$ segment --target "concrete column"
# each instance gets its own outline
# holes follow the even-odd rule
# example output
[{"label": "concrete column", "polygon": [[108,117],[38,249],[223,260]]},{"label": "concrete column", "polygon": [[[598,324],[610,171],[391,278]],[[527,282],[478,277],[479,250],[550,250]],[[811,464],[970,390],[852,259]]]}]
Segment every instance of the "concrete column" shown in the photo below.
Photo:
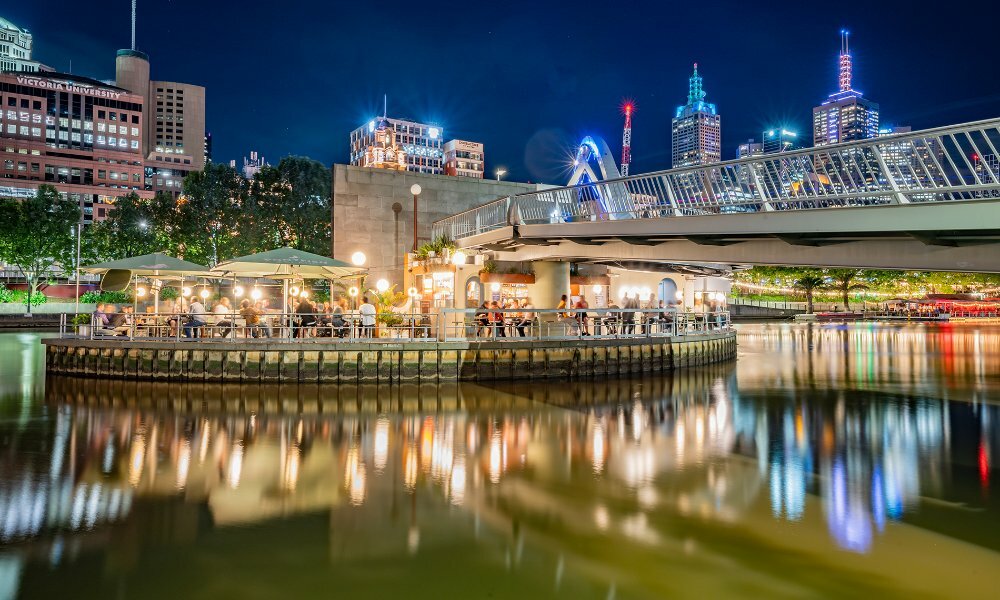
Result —
[{"label": "concrete column", "polygon": [[[570,295],[570,263],[564,262],[539,261],[532,264],[535,276],[535,282],[531,300],[534,306],[539,309],[553,309],[557,307],[562,295]],[[542,315],[547,319],[553,315]]]}]

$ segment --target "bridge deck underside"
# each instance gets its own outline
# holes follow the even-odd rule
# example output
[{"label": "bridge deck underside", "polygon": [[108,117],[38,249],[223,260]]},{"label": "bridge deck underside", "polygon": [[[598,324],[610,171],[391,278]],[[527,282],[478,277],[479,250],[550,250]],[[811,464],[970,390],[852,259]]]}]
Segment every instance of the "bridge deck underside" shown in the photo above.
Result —
[{"label": "bridge deck underside", "polygon": [[678,265],[803,265],[898,269],[1000,272],[1000,199],[964,202],[745,214],[695,216],[672,218],[527,224],[506,227],[458,240],[460,246],[497,252],[500,258],[514,260],[562,259],[593,262]]}]

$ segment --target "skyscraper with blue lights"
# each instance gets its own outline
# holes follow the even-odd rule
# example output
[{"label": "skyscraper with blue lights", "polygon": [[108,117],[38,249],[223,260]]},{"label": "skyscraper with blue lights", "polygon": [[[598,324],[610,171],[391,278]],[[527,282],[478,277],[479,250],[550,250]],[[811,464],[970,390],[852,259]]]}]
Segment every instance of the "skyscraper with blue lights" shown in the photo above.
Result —
[{"label": "skyscraper with blue lights", "polygon": [[877,137],[879,130],[879,104],[863,97],[862,92],[852,89],[852,57],[849,51],[847,31],[842,31],[842,47],[839,59],[839,90],[829,96],[827,100],[813,109],[813,123],[814,145],[819,146],[836,143]]},{"label": "skyscraper with blue lights", "polygon": [[721,161],[721,121],[715,105],[704,101],[706,94],[702,87],[702,80],[695,62],[693,73],[689,80],[689,92],[687,105],[677,107],[675,116],[672,121],[672,167],[680,167],[713,163]]}]

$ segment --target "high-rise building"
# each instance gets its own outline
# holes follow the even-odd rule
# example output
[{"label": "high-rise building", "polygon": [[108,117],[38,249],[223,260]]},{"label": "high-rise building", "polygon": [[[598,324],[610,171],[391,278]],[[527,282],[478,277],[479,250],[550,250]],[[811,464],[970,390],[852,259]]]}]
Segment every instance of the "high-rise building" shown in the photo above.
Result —
[{"label": "high-rise building", "polygon": [[[264,168],[270,166],[263,157],[258,155],[257,151],[251,151],[249,158],[244,156],[241,172],[244,178],[248,180],[252,179]],[[236,169],[237,165],[235,160],[231,160],[229,164],[231,168]]]},{"label": "high-rise building", "polygon": [[[397,169],[401,163],[407,171],[430,174],[444,174],[442,139],[443,132],[440,126],[382,116],[371,120],[350,133],[351,156],[350,165]],[[391,161],[386,153],[392,153]]]},{"label": "high-rise building", "polygon": [[41,71],[53,71],[52,68],[31,59],[33,38],[30,32],[15,25],[0,16],[0,71],[36,72]]},{"label": "high-rise building", "polygon": [[76,75],[53,73],[23,73],[7,72],[0,75],[0,197],[31,197],[40,185],[49,183],[81,207],[85,224],[105,218],[115,198],[133,192],[152,198],[152,193],[144,190],[143,145],[144,97],[121,88]]},{"label": "high-rise building", "polygon": [[706,95],[702,87],[702,80],[695,62],[693,74],[689,80],[689,92],[687,104],[677,107],[672,124],[672,167],[679,167],[719,162],[721,158],[721,121],[715,105],[704,101]]},{"label": "high-rise building", "polygon": [[762,153],[767,154],[786,152],[800,148],[797,133],[783,128],[776,128],[763,132]]},{"label": "high-rise building", "polygon": [[183,179],[189,172],[203,170],[206,161],[205,106],[205,87],[184,83],[150,80],[150,61],[145,53],[135,50],[125,49],[118,51],[116,61],[116,82],[118,86],[144,97],[147,110],[145,125],[143,153],[146,161],[146,188],[156,192],[165,191],[177,195],[181,192]]},{"label": "high-rise building", "polygon": [[739,145],[737,153],[738,158],[745,158],[759,156],[763,154],[763,144],[752,139],[749,139],[748,141]]},{"label": "high-rise building", "polygon": [[480,143],[454,139],[446,143],[443,149],[444,155],[445,175],[470,177],[484,179],[484,144]]},{"label": "high-rise building", "polygon": [[879,130],[879,104],[864,98],[861,92],[852,88],[852,57],[849,51],[848,36],[847,32],[842,32],[842,46],[839,61],[839,90],[829,96],[827,100],[813,109],[813,144],[817,146],[877,137]]}]

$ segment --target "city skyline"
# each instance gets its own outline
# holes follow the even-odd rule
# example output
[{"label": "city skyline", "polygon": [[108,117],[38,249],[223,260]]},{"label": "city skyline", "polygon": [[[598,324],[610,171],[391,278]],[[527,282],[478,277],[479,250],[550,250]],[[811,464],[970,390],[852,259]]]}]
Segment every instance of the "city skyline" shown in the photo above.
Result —
[{"label": "city skyline", "polygon": [[[657,7],[638,7],[629,14],[596,17],[533,12],[530,24],[516,4],[507,15],[486,18],[475,11],[426,19],[408,6],[388,4],[379,13],[359,7],[314,7],[292,2],[284,13],[252,11],[252,1],[236,16],[221,8],[180,0],[165,5],[177,13],[196,9],[201,17],[166,25],[149,5],[138,2],[137,47],[149,54],[159,70],[207,88],[208,129],[214,135],[214,158],[222,164],[256,149],[267,156],[308,155],[327,164],[349,162],[348,133],[381,111],[382,93],[388,94],[391,114],[443,125],[450,138],[481,140],[489,149],[487,171],[504,166],[510,179],[555,182],[564,179],[566,154],[583,135],[594,134],[617,141],[622,126],[618,109],[622,97],[635,97],[632,173],[654,171],[670,167],[670,118],[684,95],[692,61],[701,63],[714,102],[726,116],[722,143],[723,159],[733,158],[736,145],[770,127],[787,127],[804,135],[809,129],[811,109],[837,88],[838,30],[851,29],[857,86],[882,105],[882,123],[911,125],[915,129],[996,116],[1000,84],[987,78],[961,78],[960,73],[987,67],[976,53],[921,52],[927,46],[907,31],[925,24],[943,25],[955,39],[975,36],[986,25],[957,15],[927,16],[900,10],[902,3],[880,3],[861,23],[803,8],[793,16],[769,10],[730,16],[722,7],[717,24],[697,23],[666,38],[651,34],[658,19],[646,17],[665,12]],[[57,69],[92,77],[113,79],[113,52],[129,45],[128,2],[119,10],[70,21],[45,18],[70,9],[64,0],[46,0],[45,6],[10,6],[2,16],[34,33],[34,58]],[[619,52],[589,53],[586,61],[567,59],[580,38],[601,45],[599,32],[619,32],[619,21],[629,23],[631,50],[622,61]],[[409,61],[401,65],[397,48],[364,53],[362,35],[346,24],[377,18],[381,29],[405,46]],[[777,28],[797,20],[819,23],[808,38],[762,35],[763,22]],[[438,60],[455,39],[479,47],[469,61]],[[928,85],[927,73],[947,73],[953,80],[957,71],[964,85]],[[550,20],[571,20],[558,37],[552,37]],[[202,40],[197,45],[172,43],[174,36]],[[256,40],[263,48],[242,48],[235,40]],[[937,41],[942,49],[959,48],[945,36]],[[415,23],[428,30],[407,40]],[[690,8],[681,7],[670,14],[680,20]],[[298,43],[285,44],[292,33]],[[283,44],[280,54],[268,49]],[[883,27],[888,18],[898,26]],[[304,111],[313,118],[296,118]]]}]

